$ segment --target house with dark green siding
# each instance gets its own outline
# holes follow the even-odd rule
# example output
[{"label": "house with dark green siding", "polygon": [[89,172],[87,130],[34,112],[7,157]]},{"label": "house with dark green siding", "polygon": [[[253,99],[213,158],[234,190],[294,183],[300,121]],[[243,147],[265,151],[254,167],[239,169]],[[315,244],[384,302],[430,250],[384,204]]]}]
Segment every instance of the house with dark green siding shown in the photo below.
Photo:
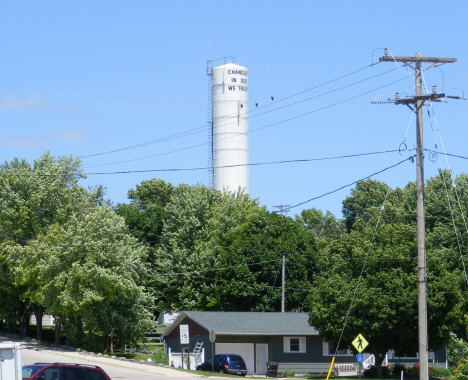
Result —
[{"label": "house with dark green siding", "polygon": [[[267,371],[267,362],[275,362],[279,363],[278,373],[282,373],[286,369],[295,369],[297,373],[327,373],[329,369],[333,356],[335,356],[335,365],[353,365],[353,368],[358,368],[356,357],[350,349],[342,349],[335,355],[336,343],[324,341],[315,328],[309,325],[307,313],[247,312],[220,312],[198,311],[183,311],[162,336],[168,352],[193,352],[198,342],[198,347],[203,346],[203,357],[207,359],[216,354],[237,354],[243,356],[248,369],[248,374],[264,375]],[[430,354],[430,366],[447,367],[447,355],[445,349]],[[419,361],[416,353],[414,357],[396,357],[394,352],[390,351],[384,364],[388,362],[410,365]],[[180,325],[188,326],[189,334],[189,344],[181,345],[180,340]],[[367,366],[373,364],[373,356],[369,354],[363,354]],[[214,340],[210,342],[210,332]]]},{"label": "house with dark green siding", "polygon": [[[249,374],[264,375],[267,371],[267,362],[271,361],[279,363],[278,373],[290,368],[299,373],[304,372],[314,373],[327,372],[334,354],[334,346],[328,342],[324,342],[316,329],[308,324],[308,313],[242,312],[223,312],[183,311],[163,335],[167,350],[173,352],[179,352],[183,349],[192,352],[197,343],[203,343],[204,355],[206,359],[215,354],[239,354],[245,359]],[[340,350],[335,359],[335,363],[356,363],[356,359],[350,350]],[[189,343],[181,348],[179,325],[188,325],[189,333]],[[214,332],[215,338],[214,343],[210,342],[210,331]]]}]

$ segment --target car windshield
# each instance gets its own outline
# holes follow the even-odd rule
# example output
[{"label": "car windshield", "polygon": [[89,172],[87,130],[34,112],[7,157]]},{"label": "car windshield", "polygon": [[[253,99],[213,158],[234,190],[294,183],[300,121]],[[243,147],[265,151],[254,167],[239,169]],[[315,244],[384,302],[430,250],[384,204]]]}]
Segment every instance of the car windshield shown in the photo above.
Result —
[{"label": "car windshield", "polygon": [[243,360],[241,356],[235,355],[229,355],[228,358],[229,361],[234,362],[243,362]]},{"label": "car windshield", "polygon": [[22,377],[23,379],[27,379],[34,375],[35,374],[41,369],[45,366],[35,365],[31,365],[29,366],[23,366],[22,369]]}]

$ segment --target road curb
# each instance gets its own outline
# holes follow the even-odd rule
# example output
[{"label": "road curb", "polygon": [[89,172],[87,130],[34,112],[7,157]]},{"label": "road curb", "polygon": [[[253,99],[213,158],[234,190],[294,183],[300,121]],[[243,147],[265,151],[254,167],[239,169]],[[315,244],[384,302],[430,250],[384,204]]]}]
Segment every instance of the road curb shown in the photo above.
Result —
[{"label": "road curb", "polygon": [[[168,366],[158,363],[142,361],[138,361],[133,359],[122,358],[99,354],[94,353],[64,345],[57,346],[52,344],[46,343],[29,338],[25,339],[17,335],[0,333],[0,342],[12,341],[21,343],[24,350],[43,351],[49,351],[66,356],[76,358],[83,357],[96,362],[105,365],[107,364],[121,366],[127,368],[140,369],[146,372],[149,370],[153,373],[157,375],[172,377],[187,377],[187,373],[179,371]],[[191,377],[201,377],[201,375],[192,374]]]}]

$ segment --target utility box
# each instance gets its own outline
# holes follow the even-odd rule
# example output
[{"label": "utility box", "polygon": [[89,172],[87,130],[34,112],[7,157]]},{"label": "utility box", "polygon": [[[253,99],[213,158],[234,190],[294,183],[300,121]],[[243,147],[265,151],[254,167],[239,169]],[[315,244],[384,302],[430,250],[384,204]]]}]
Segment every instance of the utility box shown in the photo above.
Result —
[{"label": "utility box", "polygon": [[22,372],[21,349],[21,344],[17,343],[0,343],[0,380],[22,380]]}]

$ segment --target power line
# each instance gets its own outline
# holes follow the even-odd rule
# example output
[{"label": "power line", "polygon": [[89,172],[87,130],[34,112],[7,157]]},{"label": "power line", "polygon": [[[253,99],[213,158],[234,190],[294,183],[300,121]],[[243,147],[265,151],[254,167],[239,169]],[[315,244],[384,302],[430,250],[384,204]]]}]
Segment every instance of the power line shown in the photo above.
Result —
[{"label": "power line", "polygon": [[468,157],[466,156],[457,155],[453,154],[447,153],[444,151],[441,152],[441,151],[424,148],[424,151],[435,152],[433,153],[441,154],[445,156],[449,156],[466,160],[468,160]]},{"label": "power line", "polygon": [[[335,106],[346,102],[353,99],[357,98],[380,89],[407,79],[406,77],[401,79],[394,81],[352,97],[334,103],[309,112],[292,117],[257,128],[250,131],[248,133],[256,132],[257,131],[287,122],[309,115],[318,112]],[[86,167],[88,168],[111,165],[130,162],[151,158],[170,154],[199,147],[208,145],[210,143],[203,143],[183,148],[171,151],[143,157],[115,162],[103,164],[88,166]],[[226,138],[217,140],[220,141],[236,137],[245,133],[238,133]]]},{"label": "power line", "polygon": [[[138,170],[128,171],[104,172],[73,173],[42,174],[38,173],[22,174],[4,173],[0,173],[0,177],[50,177],[76,175],[104,175],[127,174],[139,173],[156,172],[167,172],[186,171],[205,170],[209,167],[195,167],[193,168],[179,168],[157,169]],[[337,156],[317,158],[303,159],[287,160],[266,162],[242,164],[219,166],[214,167],[217,168],[224,168],[244,166],[252,166],[269,165],[291,163],[307,162],[331,160],[338,159],[351,158],[372,155],[384,154],[397,152],[400,150],[389,150],[385,151],[380,151]]]},{"label": "power line", "polygon": [[[243,281],[235,281],[223,279],[207,277],[198,275],[192,277],[199,278],[220,282],[236,284],[240,284],[244,286],[256,287],[261,286],[266,288],[270,288],[270,285],[261,283],[256,283],[254,284]],[[351,290],[350,291],[336,290],[325,290],[310,288],[302,288],[286,287],[285,290],[298,291],[308,291],[316,293],[343,294],[354,294],[355,292]],[[412,295],[416,296],[419,294],[416,292],[386,292],[363,291],[359,292],[356,292],[356,294],[370,295],[382,295],[401,296],[405,296]],[[440,291],[436,292],[428,292],[428,295],[447,294],[468,294],[468,291]],[[281,287],[272,287],[280,291]]]},{"label": "power line", "polygon": [[[292,95],[260,107],[254,110],[256,111],[268,107],[275,105],[283,101],[310,91],[325,85],[344,78],[366,69],[373,65],[367,65],[363,67],[329,81],[328,81]],[[110,151],[98,153],[90,155],[84,156],[81,158],[86,158],[101,155],[115,152],[129,149],[155,143],[160,141],[162,139],[158,139],[145,142],[135,145],[127,147],[117,149]],[[181,136],[177,136],[182,134],[203,128],[206,130],[206,123],[203,126],[188,130],[188,131],[164,137],[163,140],[170,139],[174,136],[183,137]]]},{"label": "power line", "polygon": [[303,205],[312,201],[326,196],[336,192],[352,185],[356,184],[356,183],[367,179],[371,177],[386,171],[397,166],[398,166],[403,163],[409,161],[413,162],[414,158],[413,157],[415,156],[410,156],[410,157],[397,163],[397,164],[392,165],[361,179],[360,179],[331,191],[302,202],[292,206],[287,210]]},{"label": "power line", "polygon": [[167,273],[155,271],[154,274],[158,274],[164,276],[185,275],[195,274],[207,272],[219,271],[223,270],[236,269],[247,266],[247,267],[257,265],[268,263],[281,261],[281,259],[276,259],[274,260],[270,260],[252,263],[244,263],[234,266],[225,267],[217,268],[212,268],[201,270],[197,270],[186,272],[173,272]]},{"label": "power line", "polygon": [[[3,233],[2,237],[8,239],[12,238],[5,235],[11,235],[15,240],[19,240],[25,242],[31,242],[44,245],[53,248],[95,248],[99,249],[112,247],[131,247],[140,245],[144,245],[152,243],[156,243],[159,241],[148,241],[131,243],[119,244],[80,245],[72,244],[52,244],[34,239],[25,238],[8,231],[2,230],[0,233]],[[356,260],[365,260],[365,257],[345,257],[333,255],[311,254],[305,254],[293,252],[285,252],[271,251],[225,246],[216,245],[208,247],[214,249],[223,249],[234,250],[253,253],[270,254],[281,256],[285,255],[290,256],[298,256],[302,258],[324,259],[347,260],[351,261]],[[383,261],[412,260],[417,259],[417,256],[401,257],[368,256],[367,260],[385,260]],[[222,268],[212,268],[205,271],[227,269],[232,269],[248,265],[255,265],[265,263],[279,261],[279,262],[283,259],[275,259],[266,261],[251,263],[250,264],[244,263],[237,266]],[[428,256],[428,259],[445,259],[460,258],[460,255],[438,255],[436,256]],[[180,274],[188,274],[201,272],[197,270],[197,271],[177,273]],[[125,236],[131,239],[136,239],[135,237],[128,235]],[[464,258],[468,258],[468,256],[463,256]]]}]

